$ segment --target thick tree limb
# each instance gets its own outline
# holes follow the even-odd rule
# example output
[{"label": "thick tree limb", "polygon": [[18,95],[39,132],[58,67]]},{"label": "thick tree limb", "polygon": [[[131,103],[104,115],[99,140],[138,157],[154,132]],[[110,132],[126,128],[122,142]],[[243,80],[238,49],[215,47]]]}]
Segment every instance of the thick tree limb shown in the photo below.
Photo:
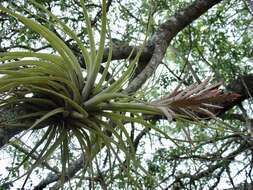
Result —
[{"label": "thick tree limb", "polygon": [[[116,60],[127,59],[131,53],[132,52],[132,55],[131,58],[134,58],[140,49],[140,47],[136,46],[132,46],[121,44],[123,45],[118,44],[120,45],[114,45],[113,48],[112,52],[112,56],[111,60]],[[147,45],[144,49],[140,57],[139,61],[148,63],[147,62],[151,59],[154,49],[154,46],[150,45]],[[106,48],[104,51],[103,58],[102,62],[106,62],[109,54],[109,48]],[[151,39],[150,44],[154,44],[154,43]],[[134,49],[133,53],[132,51],[133,49]]]},{"label": "thick tree limb", "polygon": [[126,93],[131,93],[137,91],[145,82],[155,71],[159,64],[162,63],[162,60],[171,41],[177,34],[178,32],[182,31],[185,27],[191,23],[203,14],[212,7],[222,0],[198,0],[184,10],[180,11],[169,19],[164,23],[160,25],[153,37],[154,48],[154,52],[149,62],[142,72],[131,82],[126,90]]}]

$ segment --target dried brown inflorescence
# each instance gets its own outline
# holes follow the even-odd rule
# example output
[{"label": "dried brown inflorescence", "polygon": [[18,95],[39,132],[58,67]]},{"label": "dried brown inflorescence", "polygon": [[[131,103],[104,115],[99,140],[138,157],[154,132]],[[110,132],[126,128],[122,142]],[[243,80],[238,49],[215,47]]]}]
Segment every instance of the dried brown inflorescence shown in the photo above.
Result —
[{"label": "dried brown inflorescence", "polygon": [[220,82],[216,84],[212,85],[208,85],[210,78],[209,78],[199,84],[195,83],[183,90],[180,90],[180,85],[170,94],[161,98],[160,100],[153,101],[152,104],[156,106],[164,113],[168,120],[172,120],[174,118],[178,115],[189,118],[198,120],[203,119],[214,118],[219,113],[222,108],[221,104],[225,102],[233,102],[241,96],[239,94],[231,92],[223,92],[218,89],[222,83]]}]

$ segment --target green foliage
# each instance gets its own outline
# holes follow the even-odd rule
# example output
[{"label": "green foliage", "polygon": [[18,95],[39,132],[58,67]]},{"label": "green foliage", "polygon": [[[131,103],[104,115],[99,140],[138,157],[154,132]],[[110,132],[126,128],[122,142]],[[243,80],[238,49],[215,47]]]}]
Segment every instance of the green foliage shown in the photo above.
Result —
[{"label": "green foliage", "polygon": [[[83,164],[84,170],[92,172],[92,161],[101,148],[105,146],[115,154],[114,146],[118,147],[125,156],[126,160],[134,160],[134,149],[130,138],[126,129],[122,124],[123,120],[133,119],[137,122],[143,123],[142,119],[137,119],[125,116],[116,110],[122,110],[121,102],[132,101],[135,99],[119,93],[125,82],[130,76],[140,55],[140,51],[119,79],[109,86],[102,87],[108,67],[98,84],[96,80],[103,55],[106,36],[106,9],[105,1],[102,1],[102,26],[98,51],[96,49],[94,36],[88,13],[84,5],[84,1],[81,1],[89,42],[89,51],[71,29],[54,15],[38,3],[31,1],[35,8],[43,12],[50,18],[54,25],[74,40],[80,49],[85,60],[86,70],[82,72],[79,62],[67,45],[55,34],[46,27],[11,10],[10,8],[0,7],[1,12],[13,17],[24,24],[30,30],[34,31],[46,40],[57,53],[53,55],[46,53],[38,53],[30,51],[9,52],[0,54],[1,60],[4,64],[0,65],[0,73],[3,75],[0,80],[1,87],[0,92],[5,97],[1,99],[1,108],[5,109],[11,106],[23,111],[24,113],[16,117],[9,117],[8,121],[1,124],[7,127],[24,124],[29,131],[47,126],[46,132],[41,137],[29,153],[18,166],[18,169],[21,165],[27,172],[27,177],[24,183],[23,188],[27,180],[33,170],[52,155],[60,146],[61,152],[61,166],[62,164],[61,179],[62,183],[64,183],[68,163],[70,158],[69,143],[74,136],[79,143],[86,160]],[[145,112],[146,105],[132,104],[128,108],[124,106],[124,111]],[[32,165],[28,167],[28,159],[40,147],[40,152],[37,159]],[[20,42],[24,42],[32,36],[27,35],[20,37]],[[149,107],[154,113],[159,113],[159,110]],[[113,124],[112,126],[106,123],[107,119]],[[138,163],[134,162],[134,166],[138,167]],[[113,104],[106,103],[113,100]],[[107,112],[113,109],[114,113]],[[85,73],[86,78],[82,77]],[[120,158],[117,159],[121,162]]]},{"label": "green foliage", "polygon": [[[100,12],[100,3],[96,1],[83,1],[79,3],[72,1],[52,0],[32,2],[20,0],[11,5],[5,0],[8,10],[1,11],[0,49],[9,53],[0,53],[0,71],[3,76],[0,80],[1,102],[1,126],[12,129],[18,128],[30,129],[31,133],[26,132],[25,138],[29,136],[30,147],[19,144],[29,150],[27,154],[17,148],[6,150],[13,159],[13,165],[7,169],[10,173],[6,178],[0,181],[3,189],[12,188],[13,178],[18,179],[23,175],[22,170],[28,175],[32,172],[40,178],[49,161],[60,168],[60,172],[49,167],[57,175],[61,176],[62,183],[71,163],[75,162],[80,153],[85,155],[86,161],[83,165],[83,169],[69,185],[75,184],[75,187],[87,186],[99,189],[98,185],[102,175],[109,189],[160,189],[164,188],[179,189],[215,189],[220,181],[231,181],[234,176],[229,176],[236,167],[238,174],[244,172],[248,181],[252,175],[251,151],[247,147],[251,147],[246,125],[241,121],[235,121],[232,113],[240,113],[239,109],[229,110],[227,119],[233,120],[225,123],[214,121],[203,125],[182,121],[175,123],[150,123],[143,120],[139,113],[163,115],[161,111],[148,103],[152,100],[163,95],[179,81],[185,84],[191,84],[195,80],[192,71],[202,80],[213,74],[217,81],[230,81],[239,75],[252,73],[252,64],[247,60],[252,59],[252,36],[251,27],[252,17],[244,1],[226,0],[198,19],[175,37],[163,61],[168,67],[163,67],[160,79],[156,76],[154,81],[160,81],[139,94],[127,95],[121,93],[133,72],[138,60],[139,53],[134,59],[120,62],[111,61],[113,43],[111,39],[115,37],[123,43],[135,45],[144,39],[147,26],[147,17],[151,14],[149,36],[153,34],[158,26],[176,11],[193,2],[188,0],[131,1],[113,1],[107,19],[105,15],[105,5]],[[133,145],[133,140],[143,128],[150,131],[148,137],[143,137],[136,151]],[[105,70],[98,74],[104,46],[109,47],[110,54],[107,63],[103,63]],[[105,76],[112,71],[114,78],[119,79],[114,83],[109,83]],[[149,149],[157,150],[147,159],[143,156]],[[74,45],[82,56],[71,53]],[[135,135],[129,134],[130,127],[124,123],[130,123]],[[154,141],[152,148],[145,146],[148,141]],[[250,115],[250,104],[246,103],[247,111]],[[171,48],[176,49],[178,53],[172,52]],[[86,179],[94,182],[84,183]],[[102,158],[104,163],[96,161]],[[102,168],[101,174],[97,168]],[[118,68],[114,73],[114,66]],[[214,166],[215,170],[208,170]],[[57,14],[53,15],[49,10]]]}]

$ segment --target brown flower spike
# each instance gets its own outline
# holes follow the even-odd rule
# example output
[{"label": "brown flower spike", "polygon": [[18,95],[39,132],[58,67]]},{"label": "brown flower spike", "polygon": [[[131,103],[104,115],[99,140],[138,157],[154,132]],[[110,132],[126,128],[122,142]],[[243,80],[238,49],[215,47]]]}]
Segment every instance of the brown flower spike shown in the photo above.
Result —
[{"label": "brown flower spike", "polygon": [[223,93],[218,89],[222,83],[222,82],[212,85],[208,85],[210,77],[199,84],[195,83],[183,90],[179,90],[180,86],[175,89],[171,94],[163,97],[159,100],[153,101],[152,104],[156,106],[164,113],[168,120],[172,120],[176,115],[180,115],[189,118],[198,120],[203,119],[214,118],[219,113],[222,108],[221,104],[228,101],[230,102],[234,101],[240,97],[240,95],[236,93],[231,92]]}]

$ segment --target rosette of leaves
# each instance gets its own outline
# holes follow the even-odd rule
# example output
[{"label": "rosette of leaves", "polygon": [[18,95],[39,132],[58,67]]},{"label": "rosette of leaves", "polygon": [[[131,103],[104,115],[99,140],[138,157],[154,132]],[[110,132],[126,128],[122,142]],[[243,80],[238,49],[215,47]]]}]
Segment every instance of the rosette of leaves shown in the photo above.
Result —
[{"label": "rosette of leaves", "polygon": [[163,115],[172,120],[179,114],[185,117],[195,119],[199,113],[208,117],[215,116],[214,110],[220,109],[215,104],[225,101],[228,96],[234,99],[238,96],[233,94],[223,95],[218,92],[217,85],[208,87],[207,80],[200,85],[196,84],[182,91],[176,90],[170,95],[151,103],[141,103],[132,96],[122,93],[123,86],[129,79],[138,61],[141,51],[130,62],[128,67],[116,81],[111,84],[105,80],[110,64],[112,52],[112,46],[110,42],[110,51],[105,69],[98,80],[98,77],[105,45],[107,31],[106,8],[106,1],[102,0],[102,10],[100,40],[98,45],[96,45],[91,23],[83,0],[81,0],[86,27],[89,47],[84,46],[82,42],[75,33],[67,25],[38,3],[31,1],[35,8],[47,14],[53,21],[54,26],[75,41],[83,56],[86,70],[82,70],[78,60],[68,46],[54,33],[44,26],[4,6],[0,6],[0,11],[16,19],[30,29],[42,36],[54,50],[56,54],[22,51],[0,53],[0,75],[0,88],[1,98],[0,103],[1,109],[10,109],[19,110],[18,114],[1,122],[1,126],[12,128],[23,127],[28,130],[36,130],[46,127],[46,131],[41,137],[24,160],[21,165],[40,147],[39,158],[33,164],[28,172],[28,178],[34,168],[46,160],[60,147],[61,153],[62,179],[64,183],[69,156],[69,143],[72,138],[77,139],[85,156],[84,167],[88,167],[98,152],[105,146],[117,155],[113,147],[117,147],[125,154],[125,158],[134,162],[138,166],[138,162],[134,161],[134,148],[127,130],[123,124],[127,122],[135,122],[158,131],[160,130],[144,121],[140,114]]},{"label": "rosette of leaves", "polygon": [[62,180],[64,181],[69,154],[69,145],[70,139],[75,137],[78,141],[86,159],[83,167],[88,167],[93,159],[102,147],[106,147],[114,151],[112,145],[117,146],[131,161],[133,157],[133,149],[130,138],[122,123],[128,120],[132,120],[143,122],[141,119],[128,117],[121,113],[123,112],[143,113],[159,113],[159,109],[149,105],[132,103],[133,98],[119,92],[131,74],[138,60],[140,53],[133,59],[126,70],[119,79],[112,84],[108,85],[104,80],[109,68],[112,49],[110,51],[106,68],[100,77],[100,80],[96,81],[103,55],[106,37],[107,28],[106,13],[106,1],[102,0],[102,11],[100,40],[97,48],[90,20],[83,0],[81,0],[89,43],[89,48],[85,47],[81,41],[71,29],[54,15],[39,4],[34,1],[30,1],[34,7],[47,14],[54,22],[55,26],[75,41],[83,56],[86,70],[82,70],[77,58],[66,44],[54,33],[44,26],[8,8],[1,6],[0,10],[8,15],[13,17],[30,29],[42,36],[56,52],[55,54],[23,51],[0,53],[0,59],[2,63],[0,66],[0,72],[2,76],[0,79],[1,107],[3,110],[12,108],[18,110],[22,110],[18,114],[1,122],[1,126],[8,127],[23,127],[28,130],[38,130],[36,129],[47,127],[45,133],[20,165],[21,165],[40,147],[39,159],[35,161],[28,173],[28,177],[33,169],[49,158],[56,149],[60,147],[61,152],[62,174]]}]

